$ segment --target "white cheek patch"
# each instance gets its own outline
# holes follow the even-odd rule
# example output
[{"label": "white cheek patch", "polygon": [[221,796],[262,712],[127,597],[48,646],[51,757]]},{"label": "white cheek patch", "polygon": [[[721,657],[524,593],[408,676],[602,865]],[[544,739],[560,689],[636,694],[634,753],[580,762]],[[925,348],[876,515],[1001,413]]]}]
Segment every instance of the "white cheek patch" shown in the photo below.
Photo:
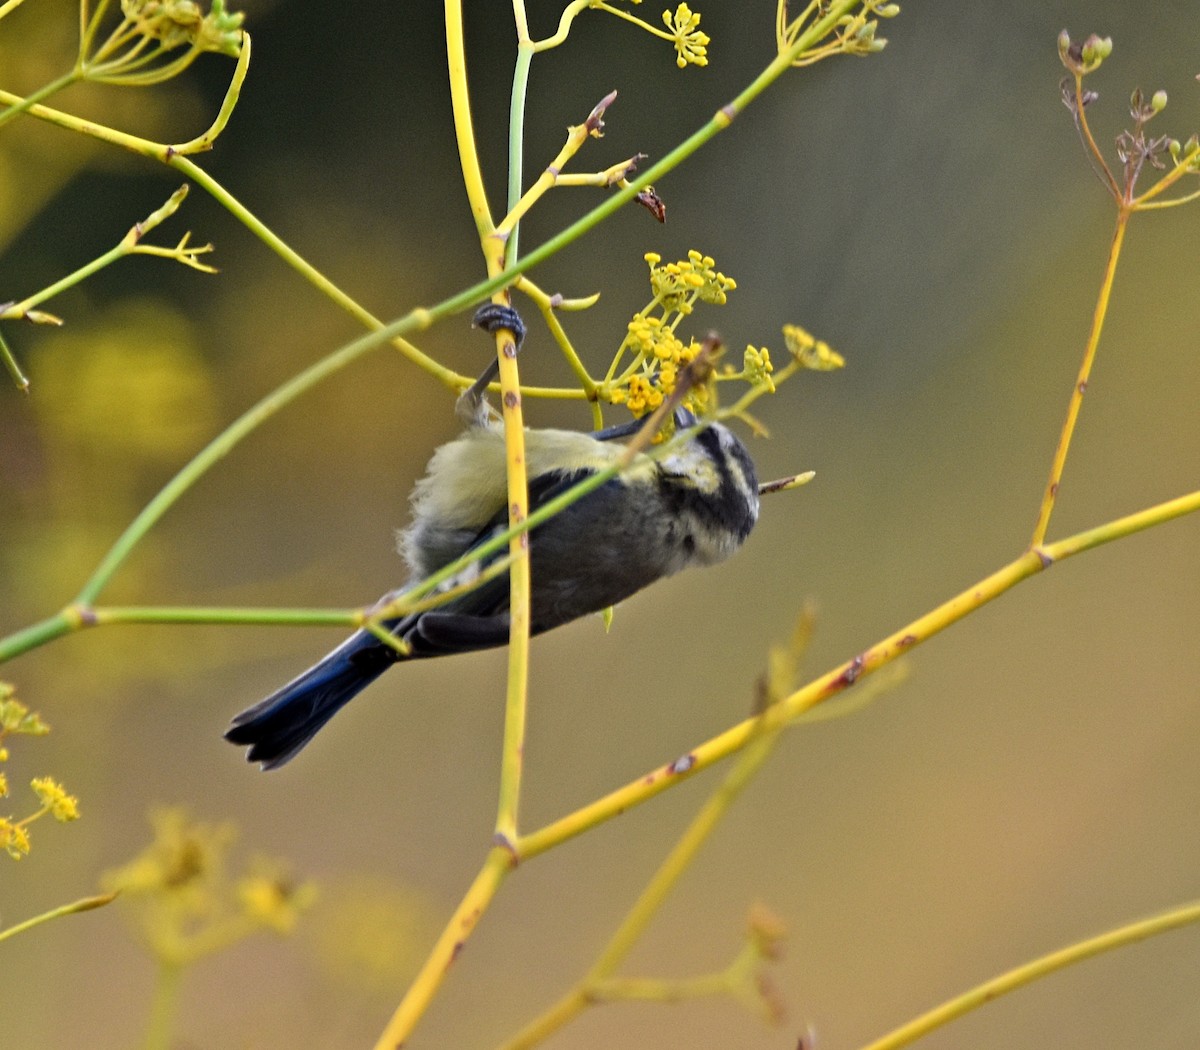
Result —
[{"label": "white cheek patch", "polygon": [[702,493],[709,494],[717,492],[721,485],[721,474],[706,452],[692,445],[680,453],[666,457],[660,461],[660,467],[664,473],[674,478],[685,479],[693,488]]},{"label": "white cheek patch", "polygon": [[742,492],[749,492],[751,488],[741,463],[731,457],[727,462],[727,466],[738,490]]}]

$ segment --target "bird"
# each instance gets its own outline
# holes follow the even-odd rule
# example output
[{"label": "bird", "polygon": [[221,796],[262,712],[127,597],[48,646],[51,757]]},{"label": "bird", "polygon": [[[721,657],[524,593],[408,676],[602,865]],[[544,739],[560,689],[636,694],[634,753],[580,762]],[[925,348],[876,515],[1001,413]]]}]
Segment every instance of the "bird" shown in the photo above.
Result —
[{"label": "bird", "polygon": [[[660,459],[638,452],[622,471],[529,531],[530,635],[537,635],[617,604],[656,581],[688,567],[721,563],[743,545],[759,517],[759,489],[754,464],[743,442],[721,423],[700,424],[682,407],[673,413],[677,429],[687,428],[686,441]],[[366,629],[358,630],[316,664],[234,718],[224,738],[247,749],[247,760],[273,770],[295,757],[336,712],[396,663],[498,647],[508,644],[510,583],[507,570],[487,576],[486,569],[507,552],[502,549],[481,559],[438,586],[441,593],[454,591],[443,604],[378,622],[403,644],[397,648]],[[492,365],[460,400],[469,421],[464,434],[436,449],[411,498],[411,523],[400,535],[399,546],[408,568],[408,585],[383,595],[376,609],[505,530],[509,526],[504,426],[484,410],[484,393],[496,370]],[[627,447],[615,439],[637,429],[639,421],[595,433],[549,428],[529,428],[524,432],[530,514],[588,477],[627,458]],[[476,327],[509,328],[521,343],[525,327],[512,307],[488,306],[476,313]],[[482,576],[484,581],[471,590],[464,586]]]}]

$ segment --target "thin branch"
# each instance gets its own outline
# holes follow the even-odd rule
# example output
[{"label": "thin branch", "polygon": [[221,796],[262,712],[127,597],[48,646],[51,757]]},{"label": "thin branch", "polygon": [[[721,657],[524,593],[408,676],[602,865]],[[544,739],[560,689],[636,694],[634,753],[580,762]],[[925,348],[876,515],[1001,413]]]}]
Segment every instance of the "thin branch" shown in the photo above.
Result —
[{"label": "thin branch", "polygon": [[1084,960],[1200,921],[1200,902],[1193,902],[1166,911],[1150,918],[1131,923],[1058,950],[1018,966],[955,997],[866,1046],[861,1050],[899,1050],[955,1019],[1023,986]]}]

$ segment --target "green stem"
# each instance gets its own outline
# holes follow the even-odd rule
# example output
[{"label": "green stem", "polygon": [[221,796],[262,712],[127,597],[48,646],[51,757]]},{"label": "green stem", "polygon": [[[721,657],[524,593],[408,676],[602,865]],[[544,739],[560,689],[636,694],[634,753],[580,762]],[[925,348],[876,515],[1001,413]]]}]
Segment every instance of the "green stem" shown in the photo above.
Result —
[{"label": "green stem", "polygon": [[172,1032],[178,1007],[179,995],[183,968],[175,963],[160,961],[157,976],[144,1045],[145,1050],[170,1050]]},{"label": "green stem", "polygon": [[45,912],[0,931],[0,941],[26,931],[43,923],[59,917],[91,910],[106,905],[115,899],[116,894],[106,894],[81,899]]},{"label": "green stem", "polygon": [[146,49],[150,47],[151,41],[150,37],[143,36],[139,38],[125,37],[131,44],[125,52],[107,60],[98,62],[94,58],[84,62],[82,68],[87,79],[97,82],[103,82],[106,76],[115,71],[138,68],[152,61],[163,53],[161,45],[146,53]]},{"label": "green stem", "polygon": [[236,420],[186,464],[142,510],[120,536],[75,598],[78,605],[90,606],[137,544],[170,507],[209,469],[232,450],[241,440],[281,409],[331,375],[344,368],[391,337],[416,328],[422,319],[417,311],[393,324],[359,338],[304,370],[265,397]]},{"label": "green stem", "polygon": [[81,60],[90,52],[96,35],[107,9],[110,5],[110,0],[100,0],[89,18],[88,13],[89,0],[80,0],[79,8],[80,18],[80,36],[79,55]]},{"label": "green stem", "polygon": [[7,637],[0,640],[0,664],[20,654],[49,642],[73,631],[79,626],[78,621],[71,617],[65,610],[53,616],[15,632]]},{"label": "green stem", "polygon": [[[215,179],[189,157],[174,153],[167,163],[200,186],[241,222],[257,237],[307,281],[372,332],[381,332],[385,323],[368,311],[291,248]],[[433,375],[450,389],[458,391],[463,385],[460,377],[404,340],[397,340],[395,346],[414,364]],[[399,334],[393,325],[391,335],[374,343],[371,348]]]},{"label": "green stem", "polygon": [[[173,78],[184,72],[202,53],[201,49],[193,46],[189,51],[175,59],[160,66],[148,68],[139,73],[118,71],[107,75],[90,78],[102,83],[130,87],[151,86]],[[157,54],[143,56],[131,64],[135,69],[149,63]]]},{"label": "green stem", "polygon": [[489,289],[509,284],[517,274],[526,272],[552,256],[577,239],[632,199],[645,187],[658,181],[729,125],[738,115],[777,79],[787,71],[796,57],[834,29],[839,19],[857,4],[858,0],[841,0],[831,5],[825,16],[814,22],[787,51],[781,53],[739,94],[704,125],[653,165],[578,220],[488,282]]},{"label": "green stem", "polygon": [[[129,254],[139,251],[142,238],[176,212],[187,195],[188,187],[185,183],[159,208],[129,230],[113,248],[71,273],[23,300],[15,303],[0,311],[0,318],[24,318],[35,307],[79,283],[105,267]],[[172,257],[179,257],[168,248],[161,253]]]},{"label": "green stem", "polygon": [[31,107],[41,102],[81,79],[81,75],[79,69],[73,69],[52,81],[0,112],[0,126],[2,126],[14,117],[26,111]]},{"label": "green stem", "polygon": [[217,115],[208,129],[200,135],[186,142],[174,144],[173,152],[179,154],[189,154],[210,150],[217,138],[224,130],[236,106],[248,71],[251,58],[251,36],[247,31],[243,33],[236,67]]},{"label": "green stem", "polygon": [[[523,192],[523,136],[525,109],[533,50],[529,41],[523,38],[519,43],[514,69],[510,108],[509,126],[508,191],[506,212],[510,215],[520,200]],[[505,246],[504,266],[511,267],[519,257],[519,223],[514,225]]]},{"label": "green stem", "polygon": [[[729,125],[735,115],[788,69],[794,57],[830,31],[842,14],[854,5],[854,0],[840,0],[787,51],[779,55],[751,84],[709,122],[627,186],[515,264],[427,310],[418,309],[346,345],[290,379],[242,415],[211,442],[154,497],[124,531],[76,597],[77,604],[89,607],[145,534],[195,481],[261,424],[300,395],[381,344],[469,308],[574,241]],[[371,328],[381,323],[293,251],[205,171],[187,157],[168,151],[166,162],[198,183],[304,277]],[[456,389],[458,376],[406,344],[400,344],[403,353]],[[129,138],[128,148],[151,156],[155,144]],[[70,124],[66,116],[43,109],[34,115]],[[122,145],[126,137],[111,132],[105,136]],[[0,655],[11,650],[11,638],[7,648],[0,644]]]},{"label": "green stem", "polygon": [[0,336],[0,357],[18,389],[26,393],[30,386],[29,381],[22,371],[18,362],[1,333]]},{"label": "green stem", "polygon": [[361,610],[300,609],[290,608],[182,607],[154,606],[100,606],[90,611],[86,618],[88,625],[133,624],[277,625],[282,626],[358,626],[363,618]]}]

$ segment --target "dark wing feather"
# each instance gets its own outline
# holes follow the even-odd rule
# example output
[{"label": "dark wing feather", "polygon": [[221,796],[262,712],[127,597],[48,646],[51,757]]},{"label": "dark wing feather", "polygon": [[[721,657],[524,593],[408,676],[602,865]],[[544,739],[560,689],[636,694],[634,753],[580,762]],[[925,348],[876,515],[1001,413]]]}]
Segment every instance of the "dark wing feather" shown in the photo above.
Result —
[{"label": "dark wing feather", "polygon": [[[225,737],[235,744],[249,745],[248,758],[270,769],[289,761],[341,707],[398,660],[439,656],[507,645],[509,633],[509,578],[506,572],[438,608],[385,623],[385,627],[412,646],[410,656],[403,656],[367,631],[358,631],[333,652],[265,699],[237,716]],[[529,486],[531,512],[587,476],[588,470],[568,472],[552,472],[532,479]],[[477,546],[507,526],[507,508],[503,508],[479,532],[467,550]],[[504,554],[499,552],[483,561],[482,568]]]}]

